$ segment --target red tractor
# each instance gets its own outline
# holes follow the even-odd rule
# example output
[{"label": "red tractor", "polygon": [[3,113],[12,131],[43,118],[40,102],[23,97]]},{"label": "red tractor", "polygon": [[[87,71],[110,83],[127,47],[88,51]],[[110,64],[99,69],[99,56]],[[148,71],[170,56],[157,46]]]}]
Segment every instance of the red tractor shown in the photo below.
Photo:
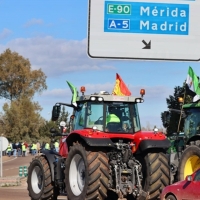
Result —
[{"label": "red tractor", "polygon": [[[143,97],[145,91],[141,89],[141,97],[123,96],[112,95],[107,92],[103,91],[89,95],[84,94],[86,88],[82,87],[82,96],[77,97],[76,104],[56,103],[52,111],[52,121],[58,120],[62,105],[73,107],[73,113],[69,124],[70,132],[63,140],[66,145],[66,158],[52,150],[42,151],[42,154],[34,158],[29,167],[27,179],[29,195],[32,200],[55,200],[60,193],[66,192],[68,200],[95,200],[134,199],[140,200],[151,199],[159,199],[162,189],[170,183],[170,169],[166,152],[170,146],[170,142],[163,133],[157,130],[149,131],[141,131],[140,121],[137,104],[144,102]],[[54,135],[63,135],[56,132],[52,130]]]}]

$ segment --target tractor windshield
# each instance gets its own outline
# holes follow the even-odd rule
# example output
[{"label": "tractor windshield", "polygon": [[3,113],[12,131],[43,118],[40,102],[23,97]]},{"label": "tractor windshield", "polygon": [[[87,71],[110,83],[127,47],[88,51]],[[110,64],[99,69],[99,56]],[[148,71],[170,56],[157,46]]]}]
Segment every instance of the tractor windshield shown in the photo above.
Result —
[{"label": "tractor windshield", "polygon": [[191,108],[193,109],[188,109],[186,110],[187,116],[185,120],[184,127],[185,136],[188,138],[189,138],[197,134],[200,134],[200,108]]},{"label": "tractor windshield", "polygon": [[112,103],[106,103],[105,106],[105,131],[108,132],[133,132],[131,133],[136,132],[140,130],[140,122],[138,113],[137,104],[116,102]]},{"label": "tractor windshield", "polygon": [[91,128],[96,127],[97,129],[98,130],[106,132],[122,133],[123,132],[133,133],[141,130],[140,122],[138,113],[137,104],[133,103],[113,102],[86,102],[82,104],[79,104],[79,109],[75,112],[74,129],[75,130],[79,130],[85,128]]}]

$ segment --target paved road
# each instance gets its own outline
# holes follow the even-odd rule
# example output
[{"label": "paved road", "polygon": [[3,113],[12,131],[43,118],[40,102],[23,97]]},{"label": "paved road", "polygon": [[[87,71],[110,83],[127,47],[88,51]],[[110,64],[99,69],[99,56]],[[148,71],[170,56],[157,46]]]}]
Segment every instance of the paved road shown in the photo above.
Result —
[{"label": "paved road", "polygon": [[[26,157],[16,157],[18,158],[3,156],[3,178],[10,177],[17,177],[19,174],[19,166],[29,166],[30,163],[33,157],[34,156],[29,155]],[[26,179],[26,177],[25,177],[21,179],[21,184],[20,186],[8,187],[0,187],[0,200],[30,200],[30,198],[28,195]],[[60,200],[65,200],[68,198],[65,196],[61,196],[57,198]]]},{"label": "paved road", "polygon": [[27,168],[32,160],[33,156],[29,155],[25,157],[6,157],[8,156],[3,157],[3,177],[12,176],[18,176],[19,174],[19,166],[27,166]]},{"label": "paved road", "polygon": [[[26,180],[26,179],[25,177],[22,181],[22,182],[21,186],[9,187],[0,187],[0,200],[30,200],[30,198],[28,194]],[[60,196],[59,195],[58,200],[67,200],[67,197],[65,196]]]}]

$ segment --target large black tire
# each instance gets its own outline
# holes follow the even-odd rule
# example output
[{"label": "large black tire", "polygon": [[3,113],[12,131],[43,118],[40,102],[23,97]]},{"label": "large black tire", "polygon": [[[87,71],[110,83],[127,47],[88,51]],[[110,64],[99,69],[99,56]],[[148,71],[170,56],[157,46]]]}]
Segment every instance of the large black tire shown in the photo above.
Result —
[{"label": "large black tire", "polygon": [[44,156],[36,156],[32,161],[28,169],[28,178],[27,180],[29,196],[31,197],[31,200],[57,200],[57,197],[59,193],[59,189],[55,187],[54,186],[52,182],[52,178],[51,174],[50,167],[47,160]]},{"label": "large black tire", "polygon": [[178,172],[178,180],[184,180],[187,175],[190,175],[195,171],[200,168],[200,141],[196,141],[189,144],[191,145],[189,146],[184,150],[179,163]]},{"label": "large black tire", "polygon": [[109,170],[108,159],[107,155],[103,152],[92,149],[92,151],[87,151],[83,146],[79,144],[75,144],[75,145],[71,147],[68,156],[66,160],[65,171],[66,193],[67,191],[68,200],[104,200],[107,196],[107,191],[109,176]]},{"label": "large black tire", "polygon": [[169,162],[167,157],[166,154],[165,154],[161,152],[150,152],[146,154],[145,153],[144,157],[139,156],[139,161],[141,162],[142,166],[142,171],[143,175],[142,186],[144,191],[149,193],[149,198],[147,199],[152,200],[159,199],[161,193],[163,188],[168,185],[170,184],[170,171]]}]

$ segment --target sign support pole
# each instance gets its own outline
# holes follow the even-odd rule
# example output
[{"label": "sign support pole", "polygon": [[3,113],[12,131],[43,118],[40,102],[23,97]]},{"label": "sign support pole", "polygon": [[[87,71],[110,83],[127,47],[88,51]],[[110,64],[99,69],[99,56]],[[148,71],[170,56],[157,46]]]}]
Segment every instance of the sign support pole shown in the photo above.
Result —
[{"label": "sign support pole", "polygon": [[1,177],[3,177],[3,173],[2,166],[3,168],[2,159],[2,155],[3,143],[2,145],[3,141],[2,143],[3,138],[2,137],[0,138],[1,142],[0,140],[1,144],[1,151],[0,149],[1,153],[0,155],[1,157]]},{"label": "sign support pole", "polygon": [[8,142],[7,138],[0,136],[0,167],[1,165],[0,177],[3,177],[3,161],[2,157],[3,155],[3,151],[7,149],[8,145]]}]

